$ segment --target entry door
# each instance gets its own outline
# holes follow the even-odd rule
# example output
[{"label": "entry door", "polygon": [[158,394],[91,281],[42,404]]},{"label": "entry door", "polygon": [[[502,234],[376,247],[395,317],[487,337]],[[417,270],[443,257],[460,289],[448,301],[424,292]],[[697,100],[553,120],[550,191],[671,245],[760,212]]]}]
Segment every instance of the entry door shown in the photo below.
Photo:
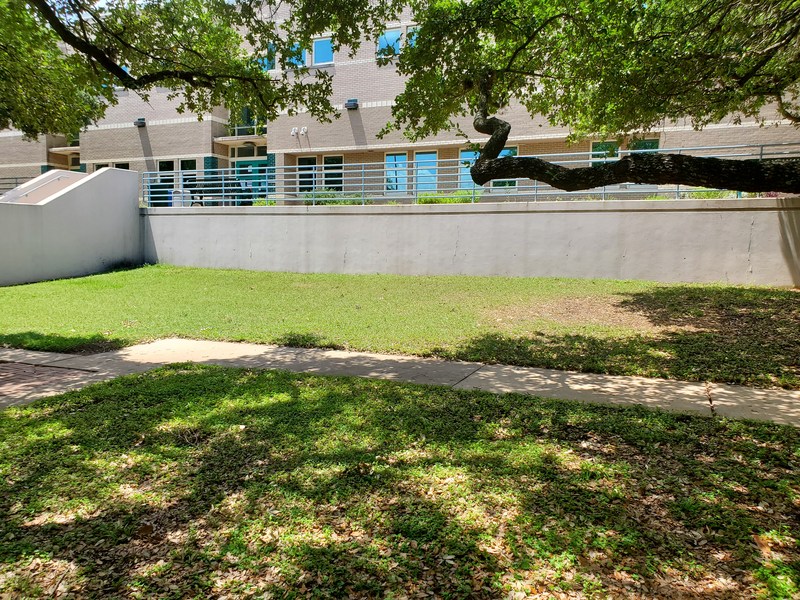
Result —
[{"label": "entry door", "polygon": [[274,154],[268,154],[265,158],[237,160],[235,164],[237,177],[248,190],[252,190],[252,197],[255,201],[260,198],[265,198],[271,193],[275,193],[275,159]]}]

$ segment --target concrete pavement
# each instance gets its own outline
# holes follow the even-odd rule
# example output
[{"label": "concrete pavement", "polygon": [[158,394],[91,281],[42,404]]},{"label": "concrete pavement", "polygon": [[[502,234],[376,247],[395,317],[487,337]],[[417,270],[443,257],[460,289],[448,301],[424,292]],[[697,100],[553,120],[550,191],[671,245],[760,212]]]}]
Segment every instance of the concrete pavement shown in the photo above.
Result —
[{"label": "concrete pavement", "polygon": [[458,389],[477,389],[497,393],[512,392],[554,398],[606,404],[639,405],[681,412],[761,420],[800,427],[800,391],[749,388],[737,386],[567,372],[543,369],[428,359],[418,357],[195,340],[171,338],[133,346],[116,351],[84,356],[0,348],[0,408],[21,404],[127,374],[143,372],[166,364],[182,362],[263,369],[279,369],[323,375],[353,376],[448,386]]}]

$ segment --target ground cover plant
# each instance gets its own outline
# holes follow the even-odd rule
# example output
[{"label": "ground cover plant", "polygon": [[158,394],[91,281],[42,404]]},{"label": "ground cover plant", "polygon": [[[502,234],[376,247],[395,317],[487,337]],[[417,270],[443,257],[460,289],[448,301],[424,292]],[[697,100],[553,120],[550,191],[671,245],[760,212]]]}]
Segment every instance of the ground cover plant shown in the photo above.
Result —
[{"label": "ground cover plant", "polygon": [[355,597],[521,598],[526,597],[791,597],[799,592],[800,431],[791,427],[673,414],[641,408],[617,408],[386,382],[185,365],[122,378],[0,414],[0,593],[13,598],[128,597],[138,598]]},{"label": "ground cover plant", "polygon": [[44,350],[92,352],[168,336],[245,341],[377,351],[592,372],[800,388],[800,294],[790,290],[727,286],[660,285],[652,282],[484,277],[421,277],[272,273],[154,266],[90,277],[0,288],[0,345]]}]

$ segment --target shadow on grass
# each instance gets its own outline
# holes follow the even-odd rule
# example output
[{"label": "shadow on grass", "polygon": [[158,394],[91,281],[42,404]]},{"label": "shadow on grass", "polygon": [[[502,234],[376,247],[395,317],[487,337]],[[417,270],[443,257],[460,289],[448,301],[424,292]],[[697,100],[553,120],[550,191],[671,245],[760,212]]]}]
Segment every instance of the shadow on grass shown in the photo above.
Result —
[{"label": "shadow on grass", "polygon": [[99,334],[68,336],[56,334],[46,334],[30,331],[15,333],[0,333],[0,347],[18,348],[32,350],[81,354],[92,354],[117,350],[129,344],[129,341],[117,338],[112,338]]},{"label": "shadow on grass", "polygon": [[[56,587],[80,596],[182,597],[273,593],[278,596],[363,597],[425,593],[438,597],[504,597],[515,589],[625,596],[705,593],[715,584],[722,595],[750,595],[758,584],[797,592],[797,508],[792,501],[800,491],[793,452],[800,444],[800,431],[767,424],[747,424],[634,409],[618,409],[382,382],[180,365],[126,378],[0,414],[0,538],[0,586],[18,596],[50,595]],[[776,553],[767,563],[751,536],[769,536]]]},{"label": "shadow on grass", "polygon": [[489,333],[474,338],[454,349],[436,349],[433,354],[454,359],[622,375],[633,375],[792,388],[800,388],[800,292],[758,288],[723,288],[711,286],[670,286],[633,294],[624,294],[618,306],[624,310],[643,315],[654,325],[665,328],[661,333],[608,338],[585,334],[553,334],[539,333],[523,336]]}]

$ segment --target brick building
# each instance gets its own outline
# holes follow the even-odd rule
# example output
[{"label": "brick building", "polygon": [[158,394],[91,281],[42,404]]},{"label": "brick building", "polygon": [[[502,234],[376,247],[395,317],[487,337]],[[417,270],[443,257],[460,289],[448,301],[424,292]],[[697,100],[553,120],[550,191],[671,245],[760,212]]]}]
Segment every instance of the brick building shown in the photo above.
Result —
[{"label": "brick building", "polygon": [[[381,47],[391,47],[400,52],[414,24],[408,19],[389,24],[378,45],[364,44],[352,58],[345,51],[334,53],[327,38],[321,37],[303,54],[307,65],[313,69],[325,69],[333,74],[333,103],[341,113],[332,123],[319,124],[309,114],[283,115],[263,126],[251,122],[246,115],[234,119],[221,107],[199,121],[195,115],[179,114],[166,89],[153,90],[147,103],[132,91],[119,91],[119,104],[109,108],[104,119],[80,134],[78,141],[56,136],[43,136],[37,141],[26,141],[18,131],[0,131],[0,182],[32,177],[51,168],[67,168],[91,172],[106,166],[171,173],[166,181],[179,185],[180,173],[231,167],[244,176],[254,176],[276,166],[279,174],[269,187],[305,191],[315,188],[343,190],[342,177],[348,174],[348,165],[383,164],[384,173],[366,187],[389,189],[409,186],[410,165],[414,165],[414,185],[421,189],[435,189],[438,181],[449,180],[449,185],[470,185],[461,162],[471,157],[463,138],[449,132],[412,144],[396,131],[379,140],[376,135],[389,120],[392,101],[404,85],[392,66],[378,67],[376,57]],[[727,122],[715,124],[698,133],[688,124],[666,124],[639,142],[639,148],[671,148],[800,142],[798,131],[790,125],[762,126],[753,119],[735,124],[733,117]],[[521,107],[512,107],[502,116],[513,125],[507,148],[519,155],[533,155],[613,151],[617,143],[601,140],[589,140],[567,146],[567,129],[551,126],[542,118],[531,118]],[[484,139],[465,120],[460,127],[476,141]],[[281,172],[294,170],[292,175],[280,185]]]}]

